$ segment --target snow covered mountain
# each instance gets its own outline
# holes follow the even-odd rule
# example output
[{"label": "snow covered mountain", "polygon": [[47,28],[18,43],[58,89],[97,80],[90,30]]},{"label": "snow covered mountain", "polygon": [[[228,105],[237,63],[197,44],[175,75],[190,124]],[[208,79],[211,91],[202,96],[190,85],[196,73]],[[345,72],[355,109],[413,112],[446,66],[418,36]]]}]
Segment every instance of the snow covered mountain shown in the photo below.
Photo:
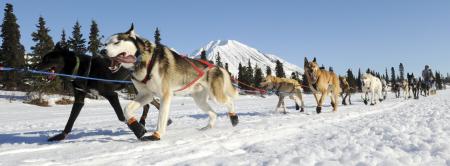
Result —
[{"label": "snow covered mountain", "polygon": [[275,55],[263,53],[254,48],[250,47],[235,40],[218,40],[210,42],[205,46],[193,52],[192,58],[200,58],[200,52],[205,49],[208,60],[215,61],[218,54],[219,53],[221,60],[223,64],[228,63],[230,72],[234,75],[237,75],[239,63],[246,67],[249,59],[253,67],[257,64],[263,71],[265,74],[266,66],[270,66],[273,73],[275,72],[276,60],[280,60],[283,64],[284,69],[287,76],[289,76],[294,71],[298,72],[303,73],[303,69],[280,58]]}]

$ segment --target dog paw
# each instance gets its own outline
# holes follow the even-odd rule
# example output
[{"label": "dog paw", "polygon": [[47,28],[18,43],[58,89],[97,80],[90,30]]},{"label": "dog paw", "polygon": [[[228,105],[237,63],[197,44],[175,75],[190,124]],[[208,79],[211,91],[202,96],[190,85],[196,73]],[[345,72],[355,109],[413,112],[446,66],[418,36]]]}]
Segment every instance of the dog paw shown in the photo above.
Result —
[{"label": "dog paw", "polygon": [[66,133],[62,133],[58,134],[54,136],[49,138],[48,140],[49,142],[60,141],[65,139],[67,135]]},{"label": "dog paw", "polygon": [[322,107],[316,107],[316,110],[317,114],[320,114],[322,109]]},{"label": "dog paw", "polygon": [[304,108],[302,107],[300,110],[300,112],[304,112]]}]

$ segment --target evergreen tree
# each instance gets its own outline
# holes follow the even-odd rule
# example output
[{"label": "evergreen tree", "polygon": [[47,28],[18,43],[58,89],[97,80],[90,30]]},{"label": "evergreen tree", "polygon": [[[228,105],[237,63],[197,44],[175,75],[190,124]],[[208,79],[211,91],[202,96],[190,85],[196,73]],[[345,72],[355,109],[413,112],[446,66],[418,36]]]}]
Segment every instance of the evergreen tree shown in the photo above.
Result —
[{"label": "evergreen tree", "polygon": [[[13,11],[13,4],[7,3],[4,10],[5,11],[3,21],[1,27],[1,32],[0,37],[2,37],[2,42],[0,56],[0,63],[4,66],[17,68],[21,68],[25,66],[25,61],[24,54],[25,50],[23,45],[20,42],[20,37],[21,37],[19,29],[20,26],[17,23],[17,19]],[[6,89],[14,89],[21,85],[22,81],[22,75],[14,72],[1,74],[6,81]]]},{"label": "evergreen tree", "polygon": [[396,79],[395,68],[393,67],[391,67],[391,79],[390,83],[391,81],[391,86],[392,86],[396,83]]},{"label": "evergreen tree", "polygon": [[357,86],[359,91],[362,91],[362,79],[361,81],[362,74],[361,73],[361,69],[359,69],[358,72],[357,82]]},{"label": "evergreen tree", "polygon": [[33,57],[31,59],[32,66],[40,62],[41,61],[43,56],[50,51],[51,51],[54,46],[54,43],[51,36],[49,34],[50,29],[46,27],[46,23],[43,17],[41,16],[40,15],[37,27],[37,31],[32,33],[31,35],[34,42],[36,42],[35,46],[31,47]]},{"label": "evergreen tree", "polygon": [[254,83],[253,83],[255,87],[260,87],[261,83],[263,79],[263,73],[260,67],[258,67],[257,63],[255,66],[254,81]]},{"label": "evergreen tree", "polygon": [[276,62],[275,73],[276,71],[276,77],[284,78],[286,77],[283,67],[283,63],[281,63],[278,59]]},{"label": "evergreen tree", "polygon": [[220,53],[218,51],[216,59],[216,64],[215,62],[216,66],[221,67],[223,67],[223,65],[221,61]]},{"label": "evergreen tree", "polygon": [[388,70],[389,69],[385,68],[385,79],[386,83],[389,83],[389,79]]},{"label": "evergreen tree", "polygon": [[158,45],[162,44],[161,43],[160,32],[158,28],[156,28],[154,36],[155,40],[155,44]]},{"label": "evergreen tree", "polygon": [[89,40],[88,45],[89,43],[88,49],[92,56],[97,55],[100,47],[101,47],[102,43],[101,42],[101,38],[102,38],[99,33],[99,29],[97,24],[96,21],[92,20],[92,21],[90,29]]},{"label": "evergreen tree", "polygon": [[246,73],[246,79],[245,83],[249,85],[252,85],[254,82],[254,71],[251,65],[251,63],[249,59],[248,62]]},{"label": "evergreen tree", "polygon": [[200,58],[201,59],[207,61],[206,52],[204,49],[201,51]]},{"label": "evergreen tree", "polygon": [[225,63],[225,68],[227,72],[231,75],[230,70],[229,72],[229,67],[228,63]]},{"label": "evergreen tree", "polygon": [[271,66],[266,66],[266,76],[271,75],[272,75],[272,71],[270,67]]},{"label": "evergreen tree", "polygon": [[86,41],[87,40],[83,39],[83,36],[81,32],[81,26],[77,20],[73,28],[72,37],[69,38],[68,44],[69,48],[73,50],[76,54],[85,54],[87,49],[86,49],[85,45]]},{"label": "evergreen tree", "polygon": [[244,82],[246,82],[246,67],[243,67],[241,63],[239,63],[238,70],[238,84],[241,89],[247,88],[245,87],[247,86],[241,84]]},{"label": "evergreen tree", "polygon": [[354,88],[358,86],[357,85],[356,79],[351,69],[348,69],[347,72],[347,82],[349,83],[350,87]]},{"label": "evergreen tree", "polygon": [[404,79],[404,67],[402,63],[400,63],[399,67],[400,81],[403,81]]},{"label": "evergreen tree", "polygon": [[62,31],[61,38],[59,42],[60,47],[63,48],[68,48],[68,43],[67,43],[65,30],[63,29]]},{"label": "evergreen tree", "polygon": [[303,87],[307,87],[309,88],[304,88],[303,91],[304,89],[304,93],[311,93],[312,92],[310,88],[309,87],[309,86],[308,79],[306,79],[306,75],[304,74],[303,73],[302,78],[305,78],[303,79],[302,79],[301,83]]}]

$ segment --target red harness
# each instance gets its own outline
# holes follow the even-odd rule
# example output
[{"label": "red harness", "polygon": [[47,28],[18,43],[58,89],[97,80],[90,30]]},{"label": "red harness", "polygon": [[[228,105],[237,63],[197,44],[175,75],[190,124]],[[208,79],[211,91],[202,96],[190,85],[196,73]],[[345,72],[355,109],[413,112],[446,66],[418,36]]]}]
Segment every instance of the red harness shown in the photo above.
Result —
[{"label": "red harness", "polygon": [[[202,69],[198,68],[191,60],[195,60],[193,59],[189,59],[185,56],[183,56],[184,59],[189,62],[196,72],[197,72],[198,76],[198,77],[183,87],[175,91],[177,92],[182,91],[188,88],[197,82],[205,73]],[[197,61],[202,63],[208,66],[208,70],[216,66],[204,60],[201,59],[197,60]]]}]

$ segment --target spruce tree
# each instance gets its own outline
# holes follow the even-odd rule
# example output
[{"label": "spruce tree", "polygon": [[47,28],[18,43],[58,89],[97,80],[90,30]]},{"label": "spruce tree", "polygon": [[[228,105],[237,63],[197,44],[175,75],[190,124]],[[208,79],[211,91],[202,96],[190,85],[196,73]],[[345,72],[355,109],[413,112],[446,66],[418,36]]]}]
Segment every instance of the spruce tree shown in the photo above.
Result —
[{"label": "spruce tree", "polygon": [[263,79],[263,73],[260,67],[258,67],[257,63],[255,66],[254,81],[254,83],[253,83],[255,87],[260,87],[261,83]]},{"label": "spruce tree", "polygon": [[35,46],[31,46],[32,53],[31,64],[32,62],[31,66],[33,66],[41,61],[43,56],[50,51],[51,51],[54,46],[54,43],[51,36],[49,34],[50,29],[46,27],[46,23],[43,17],[41,15],[39,18],[38,25],[36,25],[37,29],[37,31],[32,33],[31,35],[34,42],[36,42]]},{"label": "spruce tree", "polygon": [[76,54],[85,54],[87,49],[85,45],[86,41],[87,40],[83,39],[83,36],[81,32],[81,26],[77,20],[73,28],[72,37],[69,38],[68,44],[69,48],[73,50]]},{"label": "spruce tree", "polygon": [[243,86],[242,83],[247,81],[245,81],[246,73],[246,68],[241,65],[243,64],[239,63],[238,70],[238,82],[239,82],[238,84],[240,88],[245,88],[244,84]]},{"label": "spruce tree", "polygon": [[201,59],[207,61],[206,52],[204,49],[201,51],[200,58]]},{"label": "spruce tree", "polygon": [[231,76],[230,70],[229,72],[229,67],[228,63],[225,63],[225,69]]},{"label": "spruce tree", "polygon": [[155,40],[155,44],[158,45],[162,44],[161,43],[160,33],[159,28],[156,28],[154,36]]},{"label": "spruce tree", "polygon": [[219,67],[223,67],[223,65],[221,61],[220,53],[218,51],[215,63],[215,65]]},{"label": "spruce tree", "polygon": [[385,79],[386,83],[389,83],[389,79],[388,70],[389,69],[385,68]]},{"label": "spruce tree", "polygon": [[276,62],[275,73],[276,71],[276,76],[281,78],[285,78],[286,77],[283,67],[283,63],[281,63],[278,59]]},{"label": "spruce tree", "polygon": [[61,38],[59,42],[60,47],[66,49],[68,48],[68,44],[67,42],[65,30],[63,29],[62,31]]},{"label": "spruce tree", "polygon": [[362,82],[361,77],[362,79],[361,69],[359,69],[358,72],[357,83],[358,91],[362,91]]},{"label": "spruce tree", "polygon": [[[20,26],[17,23],[17,19],[13,11],[13,5],[9,3],[6,3],[4,16],[3,21],[1,27],[1,32],[0,37],[2,37],[2,42],[0,56],[0,62],[3,66],[17,68],[21,68],[25,66],[25,61],[24,54],[25,50],[23,45],[20,42],[20,37],[21,37],[19,29]],[[22,81],[22,75],[14,72],[4,73],[4,77],[3,77],[6,81],[6,89],[14,89],[21,85]]]},{"label": "spruce tree", "polygon": [[270,67],[271,66],[266,66],[266,76],[272,75],[272,71]]},{"label": "spruce tree", "polygon": [[399,67],[400,81],[403,81],[404,79],[404,67],[402,63],[400,63]]},{"label": "spruce tree", "polygon": [[249,59],[248,62],[246,73],[246,81],[245,83],[249,85],[252,85],[254,82],[254,71],[251,65],[251,63]]},{"label": "spruce tree", "polygon": [[351,69],[348,69],[347,72],[347,80],[350,86],[350,87],[355,88],[353,87],[357,87],[356,79]]},{"label": "spruce tree", "polygon": [[89,40],[88,45],[89,43],[88,49],[92,56],[97,55],[100,47],[101,47],[102,43],[101,42],[101,37],[99,33],[99,29],[97,24],[96,21],[92,20],[90,29]]},{"label": "spruce tree", "polygon": [[393,67],[391,67],[391,79],[390,83],[391,81],[391,86],[394,86],[395,82],[396,84],[396,79],[395,68]]}]

